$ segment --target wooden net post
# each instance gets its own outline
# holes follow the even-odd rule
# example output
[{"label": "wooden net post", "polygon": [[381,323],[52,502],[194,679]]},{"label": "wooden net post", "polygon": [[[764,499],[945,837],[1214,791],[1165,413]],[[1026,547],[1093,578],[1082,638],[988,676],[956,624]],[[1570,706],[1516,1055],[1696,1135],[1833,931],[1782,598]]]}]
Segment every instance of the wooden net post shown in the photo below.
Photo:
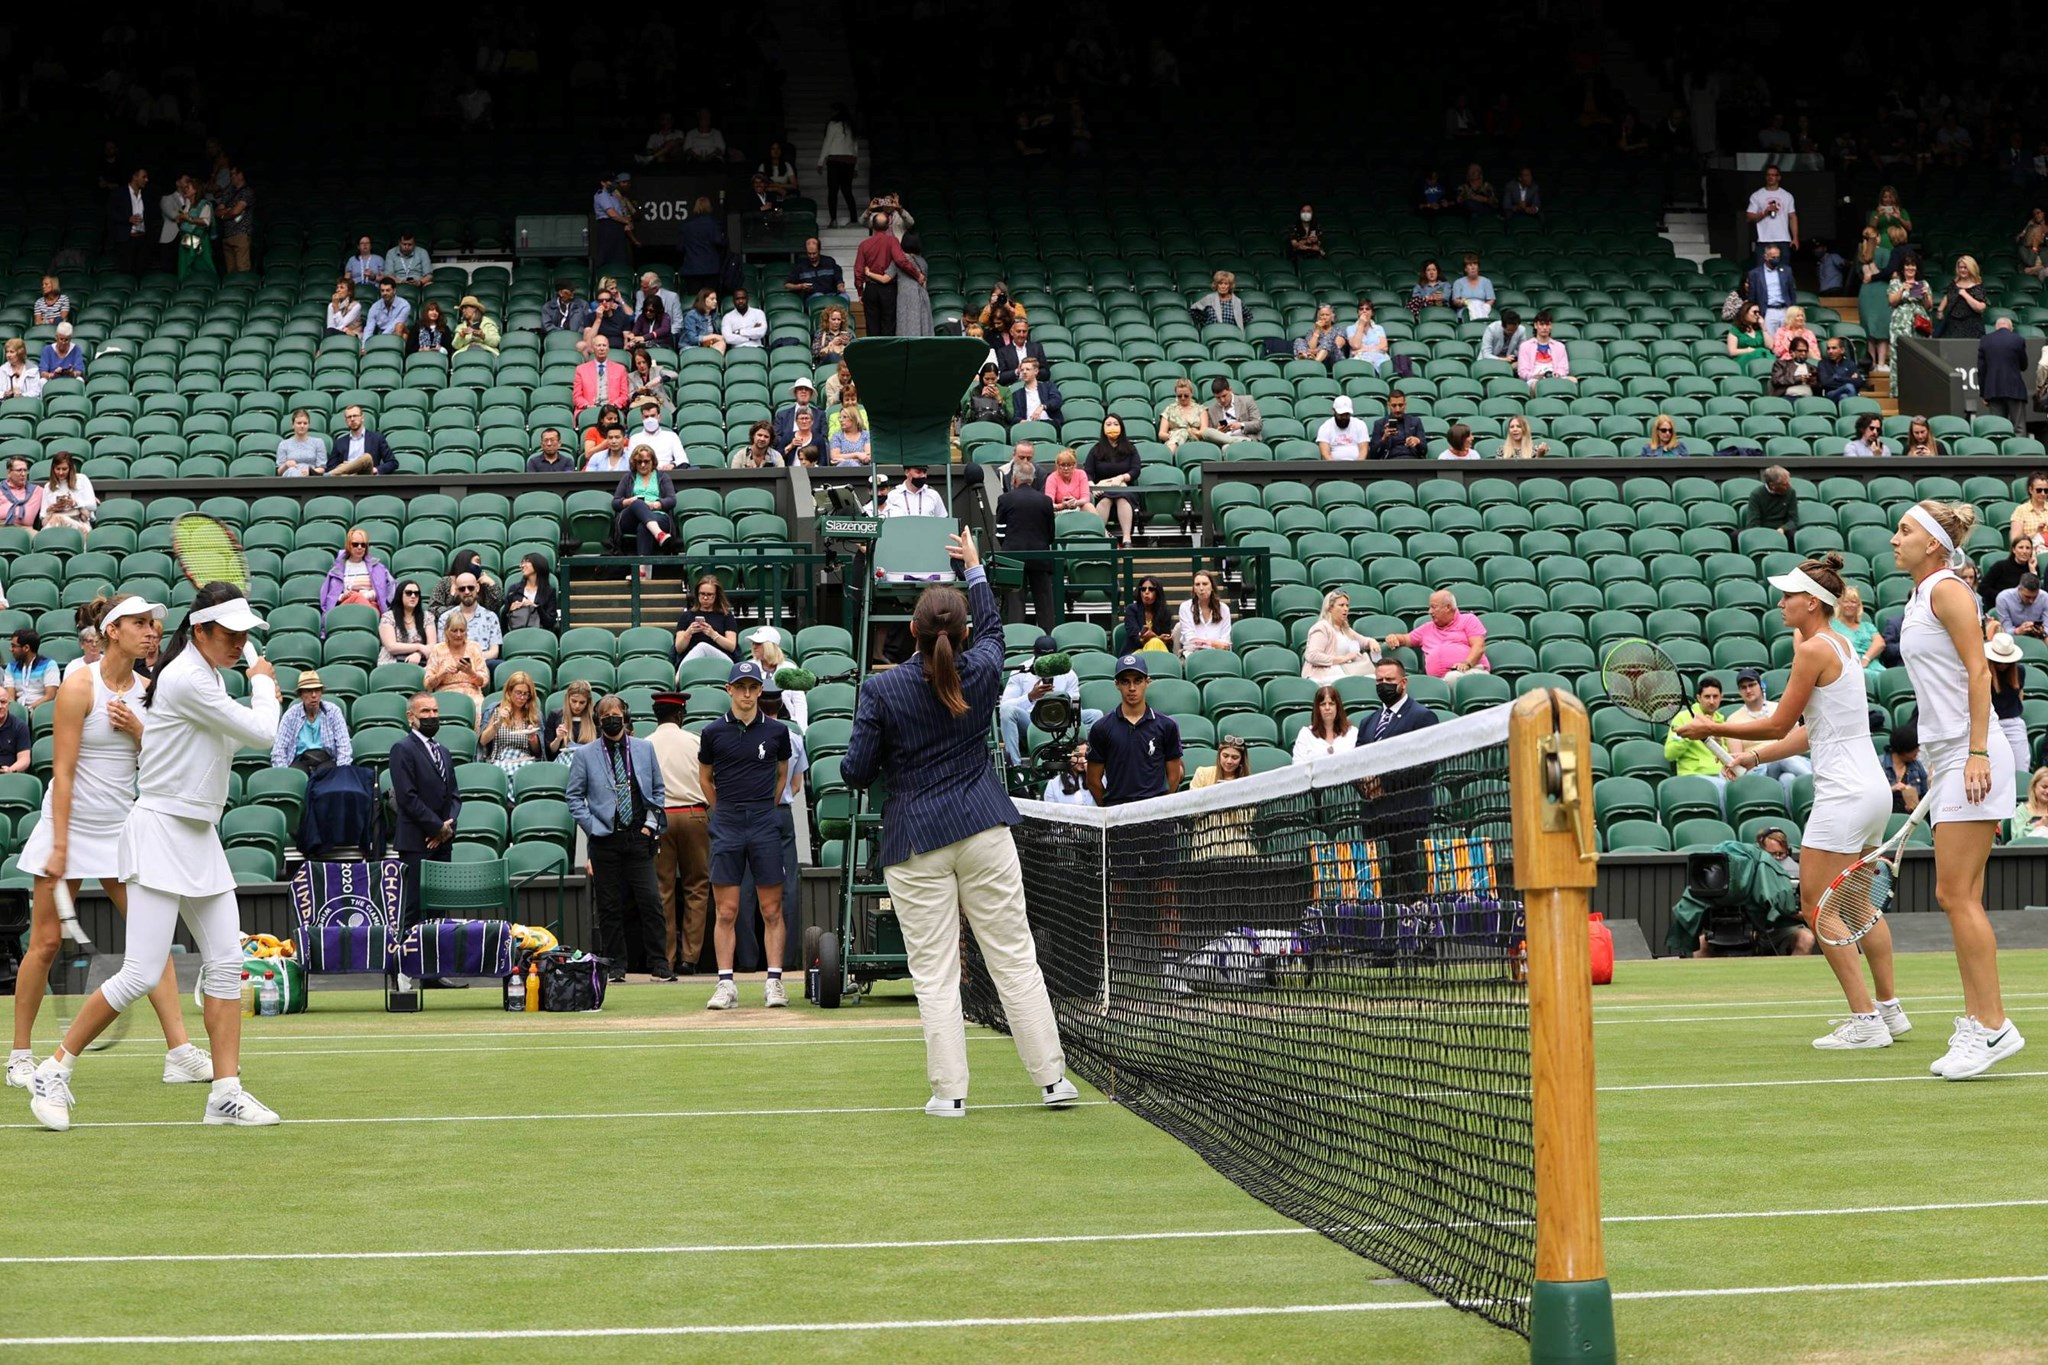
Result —
[{"label": "wooden net post", "polygon": [[1536,1207],[1536,1265],[1530,1316],[1532,1362],[1607,1365],[1616,1360],[1611,1294],[1606,1278],[1599,1195],[1588,927],[1590,892],[1597,877],[1587,712],[1570,692],[1547,689],[1522,695],[1511,712],[1510,753],[1515,875],[1526,909],[1527,976],[1530,1013]]}]

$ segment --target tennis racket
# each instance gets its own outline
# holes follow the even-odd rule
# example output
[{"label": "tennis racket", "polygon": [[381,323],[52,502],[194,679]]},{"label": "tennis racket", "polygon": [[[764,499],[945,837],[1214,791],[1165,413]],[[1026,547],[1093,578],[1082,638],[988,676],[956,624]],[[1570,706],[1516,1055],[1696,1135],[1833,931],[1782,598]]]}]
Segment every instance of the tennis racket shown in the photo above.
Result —
[{"label": "tennis racket", "polygon": [[1896,895],[1898,870],[1909,838],[1927,816],[1934,798],[1932,791],[1923,798],[1898,831],[1833,878],[1818,898],[1814,928],[1817,937],[1831,946],[1854,945],[1872,929],[1892,905]]},{"label": "tennis racket", "polygon": [[[100,953],[79,922],[68,882],[61,878],[53,883],[52,892],[63,935],[70,945],[53,966],[50,995],[62,1030],[67,1032],[82,1004],[119,970],[121,963]],[[131,1011],[123,1011],[86,1049],[99,1052],[117,1045],[127,1034]]]},{"label": "tennis racket", "polygon": [[[1653,724],[1668,724],[1686,704],[1687,696],[1684,682],[1671,658],[1652,642],[1641,638],[1619,641],[1608,650],[1602,665],[1602,683],[1609,702],[1628,713]],[[1734,767],[1732,755],[1717,741],[1711,738],[1703,741],[1723,767]]]},{"label": "tennis racket", "polygon": [[[245,554],[233,530],[217,518],[202,513],[189,513],[179,517],[173,526],[173,549],[181,569],[196,589],[215,581],[227,583],[247,595],[252,583]],[[253,643],[245,643],[243,658],[245,666],[254,664],[258,658]]]}]

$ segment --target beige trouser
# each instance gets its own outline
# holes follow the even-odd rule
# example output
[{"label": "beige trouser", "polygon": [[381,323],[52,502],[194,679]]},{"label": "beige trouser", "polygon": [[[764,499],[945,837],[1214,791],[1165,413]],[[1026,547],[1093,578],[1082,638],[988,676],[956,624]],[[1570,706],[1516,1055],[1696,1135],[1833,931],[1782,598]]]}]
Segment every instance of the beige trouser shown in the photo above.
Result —
[{"label": "beige trouser", "polygon": [[1020,1057],[1031,1079],[1041,1087],[1062,1079],[1065,1069],[1056,1023],[1026,918],[1020,865],[1009,828],[998,826],[887,868],[885,877],[903,933],[927,1046],[927,1070],[934,1098],[965,1099],[969,1076],[960,988],[960,916],[963,908],[1000,999]]},{"label": "beige trouser", "polygon": [[326,473],[330,476],[354,475],[372,472],[375,467],[374,457],[365,454],[346,461]]}]

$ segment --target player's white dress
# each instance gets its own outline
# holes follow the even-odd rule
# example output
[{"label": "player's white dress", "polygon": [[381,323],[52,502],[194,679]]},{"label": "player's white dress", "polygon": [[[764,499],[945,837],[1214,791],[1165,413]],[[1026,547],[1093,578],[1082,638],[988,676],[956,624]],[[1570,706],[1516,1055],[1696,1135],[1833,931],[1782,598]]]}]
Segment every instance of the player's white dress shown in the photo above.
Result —
[{"label": "player's white dress", "polygon": [[1814,787],[1814,799],[1802,837],[1802,847],[1853,856],[1880,843],[1892,808],[1891,793],[1874,750],[1868,716],[1865,672],[1843,639],[1832,630],[1822,630],[1817,637],[1827,642],[1841,661],[1841,674],[1834,682],[1815,687],[1803,709]]},{"label": "player's white dress", "polygon": [[[120,698],[138,717],[144,714],[142,699],[148,680],[137,674],[126,691],[117,692],[104,681],[99,663],[87,668],[93,684],[93,701],[81,727],[77,762],[71,786],[72,795],[65,877],[117,880],[119,870],[117,856],[120,837],[135,801],[138,754],[138,741],[114,728],[107,717],[108,702]],[[18,863],[21,873],[42,877],[55,835],[52,817],[53,788],[46,788],[41,814],[26,842]]]},{"label": "player's white dress", "polygon": [[2005,821],[2015,810],[2016,779],[2013,753],[2001,736],[1986,732],[1992,786],[1983,801],[1970,803],[1965,793],[1964,769],[1968,758],[1970,722],[1968,672],[1950,636],[1931,609],[1931,592],[1943,579],[1961,581],[1953,571],[1945,569],[1927,577],[1913,592],[1904,610],[1899,647],[1915,692],[1919,710],[1918,729],[1934,798],[1928,819],[1932,825],[1956,821]]}]

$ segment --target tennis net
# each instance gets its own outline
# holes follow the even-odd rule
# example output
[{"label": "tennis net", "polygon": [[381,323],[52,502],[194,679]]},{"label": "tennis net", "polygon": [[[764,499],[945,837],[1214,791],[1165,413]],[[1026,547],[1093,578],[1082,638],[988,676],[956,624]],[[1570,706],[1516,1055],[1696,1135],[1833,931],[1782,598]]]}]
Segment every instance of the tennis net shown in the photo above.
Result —
[{"label": "tennis net", "polygon": [[[1253,1196],[1440,1298],[1526,1336],[1534,1260],[1534,1187],[1528,1002],[1521,961],[1522,903],[1512,888],[1506,705],[1329,758],[1108,811],[1023,801],[1017,834],[1032,926],[1070,1068],[1180,1141]],[[969,937],[965,979],[969,1017],[1001,1029],[1002,1011]]]}]

